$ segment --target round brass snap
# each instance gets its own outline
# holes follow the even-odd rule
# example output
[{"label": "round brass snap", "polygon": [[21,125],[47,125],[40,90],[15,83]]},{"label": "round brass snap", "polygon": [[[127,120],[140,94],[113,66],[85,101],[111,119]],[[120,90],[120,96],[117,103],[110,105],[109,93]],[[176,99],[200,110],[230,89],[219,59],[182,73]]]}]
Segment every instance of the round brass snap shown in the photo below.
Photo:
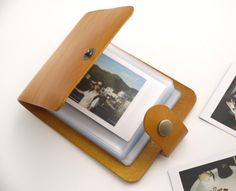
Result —
[{"label": "round brass snap", "polygon": [[161,136],[165,137],[169,135],[170,135],[170,134],[172,131],[173,124],[170,120],[166,119],[167,120],[163,120],[159,123],[158,127],[158,131]]}]

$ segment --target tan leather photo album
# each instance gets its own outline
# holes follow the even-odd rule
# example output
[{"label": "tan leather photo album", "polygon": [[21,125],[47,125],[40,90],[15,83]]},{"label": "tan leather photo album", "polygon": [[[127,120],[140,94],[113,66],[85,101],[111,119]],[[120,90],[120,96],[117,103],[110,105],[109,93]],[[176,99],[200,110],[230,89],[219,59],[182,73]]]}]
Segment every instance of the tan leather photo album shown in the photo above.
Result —
[{"label": "tan leather photo album", "polygon": [[196,100],[196,96],[192,90],[111,43],[112,39],[133,12],[132,6],[114,8],[94,11],[85,14],[23,91],[18,99],[20,103],[36,116],[96,160],[127,182],[136,182],[142,177],[160,153],[168,157],[174,149],[187,133],[187,129],[182,122],[193,106]]}]

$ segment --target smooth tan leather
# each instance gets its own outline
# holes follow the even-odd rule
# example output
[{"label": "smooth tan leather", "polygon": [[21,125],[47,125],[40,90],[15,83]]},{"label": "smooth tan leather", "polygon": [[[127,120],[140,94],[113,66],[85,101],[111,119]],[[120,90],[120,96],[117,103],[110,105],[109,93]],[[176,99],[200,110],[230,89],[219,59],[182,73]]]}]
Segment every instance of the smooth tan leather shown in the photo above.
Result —
[{"label": "smooth tan leather", "polygon": [[[62,106],[69,95],[76,85],[84,76],[120,28],[133,12],[133,7],[120,7],[115,9],[101,10],[87,13],[75,27],[52,56],[37,74],[23,92],[18,99],[22,105],[26,107],[32,113],[74,144],[127,182],[136,182],[142,177],[154,161],[160,152],[165,152],[166,147],[175,147],[178,142],[172,143],[173,145],[168,146],[169,142],[160,143],[155,138],[157,134],[149,128],[147,131],[154,139],[150,140],[134,162],[129,166],[125,166],[113,157],[74,130],[69,126],[52,115],[48,110],[57,110]],[[172,110],[178,119],[182,121],[192,108],[196,100],[196,97],[193,91],[173,79],[175,88],[181,92],[181,97],[175,106]],[[88,60],[83,60],[84,52],[89,48],[96,48],[95,56]],[[175,135],[181,140],[186,133],[182,131]],[[147,113],[145,121],[149,122],[149,114]],[[166,114],[169,114],[169,110]],[[155,111],[153,111],[155,116]]]},{"label": "smooth tan leather", "polygon": [[[183,123],[176,114],[167,107],[164,105],[158,105],[151,107],[146,113],[146,114],[144,118],[144,126],[145,130],[154,142],[158,145],[159,145],[162,152],[165,156],[169,156],[174,149],[187,133],[187,129]],[[159,127],[160,123],[164,120],[168,120],[171,121],[173,125],[170,134],[167,136],[162,136],[159,132]]]},{"label": "smooth tan leather", "polygon": [[[52,110],[57,110],[62,106],[69,95],[78,83],[89,70],[97,58],[98,58],[114,36],[133,12],[133,7],[123,7],[119,8],[90,12],[85,15],[74,28],[47,62],[32,80],[21,95],[19,100]],[[95,53],[90,60],[84,60],[84,54],[88,48],[95,48]]]}]

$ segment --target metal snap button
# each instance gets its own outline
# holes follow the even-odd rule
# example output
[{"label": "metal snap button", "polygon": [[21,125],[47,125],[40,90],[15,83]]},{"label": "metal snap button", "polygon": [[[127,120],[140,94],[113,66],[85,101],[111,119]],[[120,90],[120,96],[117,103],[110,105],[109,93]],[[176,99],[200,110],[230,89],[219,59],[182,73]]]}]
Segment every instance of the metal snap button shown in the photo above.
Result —
[{"label": "metal snap button", "polygon": [[170,135],[170,134],[172,131],[173,124],[170,120],[166,119],[167,120],[163,120],[159,123],[158,127],[158,131],[161,136],[165,137],[169,135]]},{"label": "metal snap button", "polygon": [[84,54],[84,60],[87,60],[91,58],[95,52],[95,49],[94,48],[90,48],[86,50]]}]

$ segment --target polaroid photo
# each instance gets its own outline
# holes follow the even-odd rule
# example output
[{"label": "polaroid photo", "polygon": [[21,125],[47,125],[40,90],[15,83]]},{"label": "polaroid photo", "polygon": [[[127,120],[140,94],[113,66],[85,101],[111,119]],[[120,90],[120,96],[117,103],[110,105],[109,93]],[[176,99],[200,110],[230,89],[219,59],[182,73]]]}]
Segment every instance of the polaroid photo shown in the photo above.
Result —
[{"label": "polaroid photo", "polygon": [[130,140],[142,123],[145,113],[164,93],[169,87],[173,87],[172,82],[167,85],[160,80],[155,79],[131,64],[123,58],[116,56],[115,52],[110,51],[107,49],[98,59],[89,71],[72,92],[67,101],[71,105],[89,117],[126,141]]},{"label": "polaroid photo", "polygon": [[169,171],[169,175],[171,180],[172,187],[174,191],[236,191],[236,150],[227,153],[219,155],[203,161],[183,166]]},{"label": "polaroid photo", "polygon": [[236,64],[232,64],[230,67],[222,80],[215,91],[207,104],[200,115],[200,118],[227,132],[235,136],[236,136]]}]

